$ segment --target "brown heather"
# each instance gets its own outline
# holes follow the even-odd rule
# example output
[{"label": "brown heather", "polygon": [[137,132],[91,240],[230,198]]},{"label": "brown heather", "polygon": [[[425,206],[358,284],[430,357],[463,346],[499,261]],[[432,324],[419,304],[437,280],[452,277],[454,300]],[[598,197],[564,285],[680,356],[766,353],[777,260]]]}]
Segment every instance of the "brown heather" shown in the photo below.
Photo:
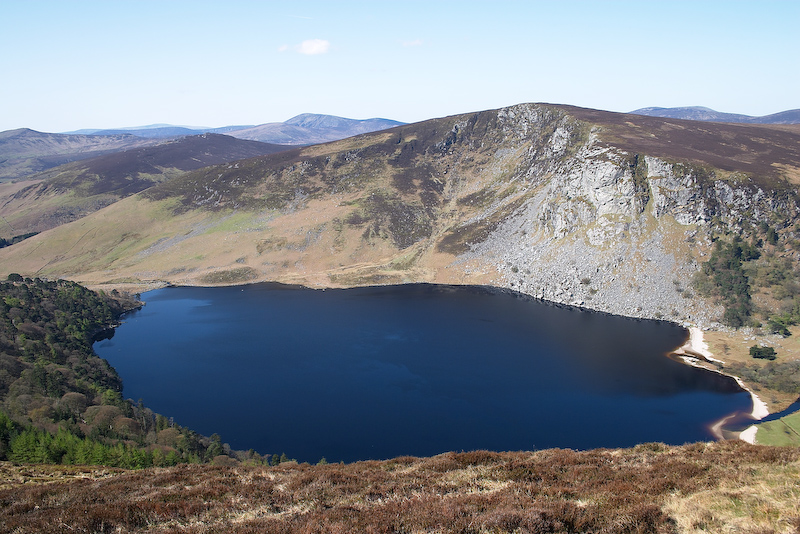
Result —
[{"label": "brown heather", "polygon": [[748,445],[739,441],[669,447],[659,444],[645,444],[632,449],[577,451],[553,449],[535,452],[496,453],[490,452],[447,453],[431,458],[402,457],[393,460],[311,466],[286,463],[273,467],[240,465],[232,467],[190,465],[134,471],[105,470],[97,477],[88,472],[71,474],[55,482],[40,482],[44,476],[29,474],[40,467],[17,467],[14,477],[8,464],[1,471],[7,478],[0,491],[0,532],[19,533],[91,532],[272,533],[352,532],[387,533],[502,533],[637,533],[712,532],[779,533],[800,532],[800,449]]}]

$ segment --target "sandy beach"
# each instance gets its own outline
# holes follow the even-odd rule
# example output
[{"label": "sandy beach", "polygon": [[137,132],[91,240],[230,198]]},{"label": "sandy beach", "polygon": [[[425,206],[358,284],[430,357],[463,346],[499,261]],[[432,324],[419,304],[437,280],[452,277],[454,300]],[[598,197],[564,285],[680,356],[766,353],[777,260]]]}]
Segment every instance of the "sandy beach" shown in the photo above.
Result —
[{"label": "sandy beach", "polygon": [[[714,357],[704,339],[703,331],[699,327],[693,326],[689,328],[690,337],[684,345],[673,353],[679,356],[686,362],[691,365],[698,365],[698,360],[716,363],[724,363],[723,361]],[[756,420],[760,420],[770,414],[766,403],[761,400],[751,389],[749,389],[739,377],[728,375],[735,379],[739,386],[750,394],[753,402],[753,410],[749,416]],[[754,445],[757,427],[752,425],[738,435],[740,439]],[[715,433],[721,437],[720,429],[726,420],[723,420],[714,425]]]},{"label": "sandy beach", "polygon": [[756,425],[752,425],[740,433],[739,438],[741,440],[751,444],[755,444],[755,439],[758,428]]},{"label": "sandy beach", "polygon": [[696,326],[692,326],[688,328],[690,336],[684,345],[673,353],[677,355],[684,356],[684,360],[693,358],[718,363],[724,363],[722,360],[716,359],[710,351],[708,345],[704,341],[703,330]]}]

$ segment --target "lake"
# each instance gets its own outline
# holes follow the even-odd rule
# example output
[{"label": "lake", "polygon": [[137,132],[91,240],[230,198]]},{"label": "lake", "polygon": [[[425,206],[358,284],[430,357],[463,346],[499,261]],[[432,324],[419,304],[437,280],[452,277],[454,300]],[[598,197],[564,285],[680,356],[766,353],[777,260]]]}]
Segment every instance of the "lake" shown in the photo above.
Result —
[{"label": "lake", "polygon": [[171,287],[144,293],[145,308],[127,315],[112,339],[96,342],[95,351],[117,369],[124,382],[124,395],[204,435],[217,433],[235,449],[285,454],[302,462],[385,459],[403,455],[428,456],[451,450],[528,450],[556,447],[579,449],[628,446],[653,441],[675,444],[713,439],[708,427],[728,414],[751,411],[751,398],[732,379],[676,362],[665,355],[685,342],[687,332],[671,323],[630,319],[550,304],[514,294],[480,288],[418,284],[321,291],[275,284],[217,288]]}]

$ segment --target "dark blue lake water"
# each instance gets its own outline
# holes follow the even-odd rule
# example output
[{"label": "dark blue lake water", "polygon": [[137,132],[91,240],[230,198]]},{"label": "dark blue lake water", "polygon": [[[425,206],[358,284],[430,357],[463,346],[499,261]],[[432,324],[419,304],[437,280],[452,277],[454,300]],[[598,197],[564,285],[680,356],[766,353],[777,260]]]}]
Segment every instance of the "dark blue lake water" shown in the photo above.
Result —
[{"label": "dark blue lake water", "polygon": [[453,450],[527,450],[555,447],[573,448],[618,447],[653,441],[675,444],[712,439],[708,426],[732,412],[751,410],[750,397],[728,378],[678,363],[664,355],[684,343],[686,331],[664,322],[635,320],[559,307],[510,294],[463,287],[412,285],[322,291],[268,284],[229,288],[168,288],[145,293],[146,307],[127,316],[113,338],[95,344],[95,351],[115,367],[124,381],[124,395],[205,435],[217,433],[234,448],[286,454],[301,461],[383,459],[404,455],[426,456]]}]

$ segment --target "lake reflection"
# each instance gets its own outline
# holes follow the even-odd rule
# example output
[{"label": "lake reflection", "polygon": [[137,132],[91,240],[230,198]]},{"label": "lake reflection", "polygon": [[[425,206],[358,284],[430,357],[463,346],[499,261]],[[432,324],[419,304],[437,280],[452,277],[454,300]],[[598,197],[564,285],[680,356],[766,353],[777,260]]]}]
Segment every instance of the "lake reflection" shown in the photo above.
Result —
[{"label": "lake reflection", "polygon": [[167,288],[143,294],[147,306],[127,316],[113,339],[97,343],[94,349],[117,369],[126,386],[123,394],[203,434],[219,433],[234,449],[254,449],[261,453],[284,453],[301,461],[382,459],[403,455],[427,456],[450,450],[525,450],[554,447],[574,448],[617,447],[652,441],[674,444],[712,439],[707,426],[728,414],[751,409],[750,397],[730,379],[675,362],[663,355],[683,343],[687,332],[669,323],[635,320],[559,307],[510,294],[465,287],[411,285],[320,291],[269,284],[225,288]]}]

